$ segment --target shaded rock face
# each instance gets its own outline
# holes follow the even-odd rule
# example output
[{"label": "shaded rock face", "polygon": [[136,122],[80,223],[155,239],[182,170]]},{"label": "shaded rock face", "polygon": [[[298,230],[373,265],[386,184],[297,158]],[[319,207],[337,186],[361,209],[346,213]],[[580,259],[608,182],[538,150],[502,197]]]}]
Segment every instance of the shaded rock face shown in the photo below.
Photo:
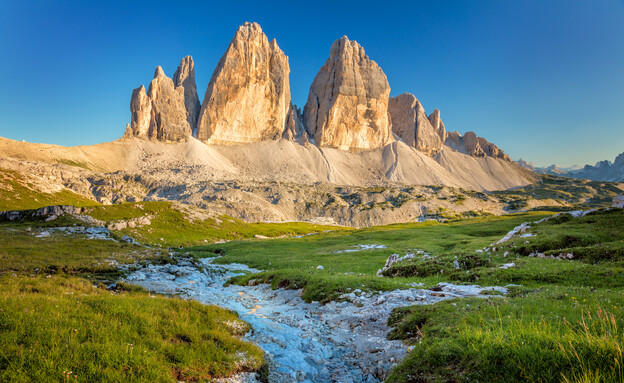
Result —
[{"label": "shaded rock face", "polygon": [[309,136],[304,126],[302,112],[294,104],[290,109],[288,115],[287,114],[286,126],[282,136],[285,140],[297,141],[302,144],[309,143]]},{"label": "shaded rock face", "polygon": [[466,132],[463,136],[456,132],[447,133],[447,137],[445,144],[451,148],[475,157],[485,157],[487,156],[500,159],[509,162],[513,162],[503,151],[494,144],[481,137],[479,137],[473,132]]},{"label": "shaded rock face", "polygon": [[238,30],[214,72],[207,89],[201,108],[196,136],[202,142],[219,144],[253,142],[277,139],[281,138],[287,126],[295,130],[296,122],[293,118],[289,123],[289,118],[292,114],[292,110],[289,82],[289,66],[287,57],[278,46],[275,40],[269,42],[258,23],[245,23]]},{"label": "shaded rock face", "polygon": [[130,129],[131,135],[139,138],[155,140],[166,142],[186,142],[192,134],[192,125],[188,122],[193,119],[185,101],[185,94],[189,94],[189,108],[193,108],[192,93],[196,96],[192,58],[189,56],[182,60],[181,65],[176,72],[180,85],[176,86],[173,80],[165,75],[161,67],[157,67],[147,93],[144,86],[137,88],[133,91],[130,105],[132,120]]},{"label": "shaded rock face", "polygon": [[173,79],[174,85],[176,88],[183,87],[184,91],[184,101],[187,114],[187,120],[192,129],[195,130],[197,126],[197,122],[199,115],[201,104],[200,104],[197,92],[195,78],[194,63],[191,56],[187,56],[182,59],[179,66],[174,74]]},{"label": "shaded rock face", "polygon": [[366,55],[363,48],[356,41],[349,41],[346,35],[332,45],[329,59],[325,63],[316,76],[311,86],[307,102],[304,108],[304,124],[317,145],[333,147],[345,150],[352,149],[369,149],[382,147],[394,140],[389,119],[388,104],[390,89],[387,79],[380,67]]},{"label": "shaded rock face", "polygon": [[446,137],[446,131],[440,119],[440,115],[437,109],[428,118],[423,107],[414,95],[409,93],[405,93],[390,99],[388,109],[391,117],[392,129],[393,133],[410,146],[430,156],[440,153]]}]

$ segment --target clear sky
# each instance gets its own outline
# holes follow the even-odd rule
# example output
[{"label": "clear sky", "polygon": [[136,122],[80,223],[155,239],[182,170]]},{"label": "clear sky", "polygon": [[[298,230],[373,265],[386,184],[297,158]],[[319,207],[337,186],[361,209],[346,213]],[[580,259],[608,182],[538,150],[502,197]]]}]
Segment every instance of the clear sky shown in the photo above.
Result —
[{"label": "clear sky", "polygon": [[370,57],[380,65],[388,77],[393,96],[408,91],[420,99],[428,113],[438,107],[448,130],[473,131],[498,145],[514,159],[523,158],[542,166],[556,163],[561,165],[584,164],[613,158],[624,150],[624,0],[451,0],[370,2],[360,1],[272,2],[220,1],[177,2],[139,1],[1,1],[0,11],[0,137],[73,146],[114,140],[121,136],[130,117],[129,104],[132,89],[150,82],[157,64],[171,77],[183,55],[194,56],[198,92],[202,100],[211,74],[238,26],[245,21],[258,21],[270,39],[275,39],[290,59],[292,101],[303,108],[313,78],[326,59],[332,42],[344,35],[361,43]]}]

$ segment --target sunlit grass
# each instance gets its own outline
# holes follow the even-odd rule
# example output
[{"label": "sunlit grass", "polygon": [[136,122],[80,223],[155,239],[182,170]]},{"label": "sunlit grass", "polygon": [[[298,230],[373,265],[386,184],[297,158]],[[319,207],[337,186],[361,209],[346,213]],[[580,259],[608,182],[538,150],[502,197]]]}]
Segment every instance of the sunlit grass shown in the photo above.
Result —
[{"label": "sunlit grass", "polygon": [[175,382],[180,380],[197,381],[226,376],[242,371],[256,370],[263,364],[263,353],[259,348],[236,338],[249,330],[249,326],[237,319],[237,315],[226,310],[190,301],[149,295],[145,292],[119,290],[115,293],[96,287],[84,279],[63,276],[39,277],[13,276],[6,274],[0,277],[0,381],[23,382],[64,381],[144,381]]}]

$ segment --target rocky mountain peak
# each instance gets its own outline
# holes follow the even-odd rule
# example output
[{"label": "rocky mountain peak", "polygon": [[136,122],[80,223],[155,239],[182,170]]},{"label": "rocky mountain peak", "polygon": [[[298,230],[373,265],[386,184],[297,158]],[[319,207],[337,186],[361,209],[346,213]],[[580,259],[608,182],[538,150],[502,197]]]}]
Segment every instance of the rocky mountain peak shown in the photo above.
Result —
[{"label": "rocky mountain peak", "polygon": [[[169,142],[185,142],[192,134],[192,126],[189,122],[189,113],[185,104],[185,85],[176,86],[171,78],[166,76],[161,66],[157,66],[152,80],[147,91],[143,85],[133,91],[130,104],[132,117],[131,126],[131,135],[139,138]],[[191,79],[190,74],[180,81],[185,82],[189,88],[188,93],[192,94],[191,89],[195,89],[194,80],[194,73]],[[181,66],[176,73],[181,80],[184,71]],[[186,62],[192,65],[192,58]]]},{"label": "rocky mountain peak", "polygon": [[221,144],[251,142],[281,138],[286,128],[288,116],[292,108],[289,81],[289,66],[287,57],[274,40],[270,43],[258,24],[245,22],[236,32],[233,39],[214,71],[206,92],[201,108],[196,135],[199,140],[209,143]]},{"label": "rocky mountain peak", "polygon": [[463,136],[455,131],[447,134],[447,138],[445,144],[453,149],[475,157],[491,157],[503,160],[509,162],[513,162],[510,157],[494,144],[481,137],[478,137],[473,131],[466,132]]},{"label": "rocky mountain peak", "polygon": [[408,93],[404,93],[389,100],[389,112],[391,117],[392,131],[407,144],[422,152],[430,156],[437,154],[442,148],[446,133],[440,119],[437,109],[428,118],[423,107],[420,102],[413,94]]},{"label": "rocky mountain peak", "polygon": [[186,56],[181,61],[179,66],[173,76],[174,85],[176,88],[183,87],[184,91],[184,101],[187,114],[187,120],[193,131],[196,129],[201,105],[198,96],[196,87],[194,65],[193,60],[191,56]]},{"label": "rocky mountain peak", "polygon": [[388,103],[390,88],[386,77],[380,67],[366,55],[364,49],[355,41],[351,41],[344,35],[342,38],[334,42],[330,50],[330,56],[317,74],[311,86],[307,102],[304,108],[304,124],[318,146],[336,147],[344,150],[353,149],[369,149],[382,147],[393,141],[388,112]]},{"label": "rocky mountain peak", "polygon": [[154,78],[165,77],[167,77],[166,76],[162,67],[161,66],[157,66],[155,70],[154,77]]}]

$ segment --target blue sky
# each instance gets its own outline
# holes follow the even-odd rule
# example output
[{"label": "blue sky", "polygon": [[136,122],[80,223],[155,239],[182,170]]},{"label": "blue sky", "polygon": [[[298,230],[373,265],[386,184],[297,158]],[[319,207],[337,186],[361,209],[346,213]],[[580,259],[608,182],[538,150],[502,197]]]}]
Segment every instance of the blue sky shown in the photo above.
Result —
[{"label": "blue sky", "polygon": [[331,43],[343,35],[359,42],[386,73],[394,96],[406,91],[417,95],[428,112],[438,107],[448,130],[473,131],[502,147],[513,159],[521,157],[539,165],[592,163],[604,159],[612,159],[624,149],[624,0],[423,1],[404,2],[320,1],[307,4],[302,2],[250,2],[28,1],[0,1],[0,71],[4,77],[0,89],[0,137],[66,145],[92,144],[117,139],[130,119],[129,104],[132,89],[150,82],[156,65],[161,65],[170,78],[184,55],[194,56],[198,91],[201,100],[215,66],[239,25],[246,21],[258,21],[270,39],[275,38],[290,60],[292,100],[302,108],[314,76],[328,56]]}]

